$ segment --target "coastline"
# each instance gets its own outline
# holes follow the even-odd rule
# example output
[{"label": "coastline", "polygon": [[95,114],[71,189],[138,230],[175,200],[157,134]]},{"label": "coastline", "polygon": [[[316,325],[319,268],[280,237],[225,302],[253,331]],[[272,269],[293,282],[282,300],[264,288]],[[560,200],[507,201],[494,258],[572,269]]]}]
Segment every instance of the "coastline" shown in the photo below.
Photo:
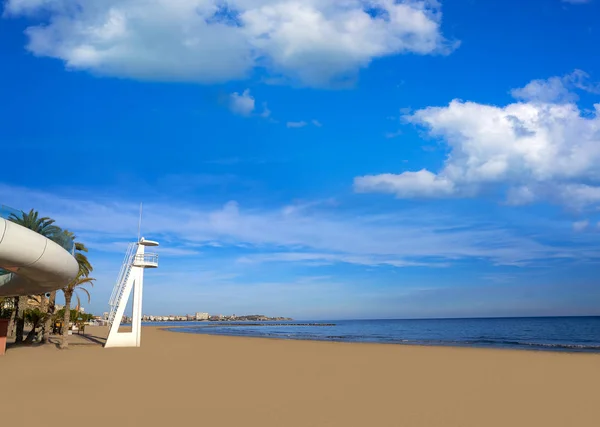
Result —
[{"label": "coastline", "polygon": [[164,327],[155,327],[157,330],[169,333],[215,337],[221,337],[237,339],[242,339],[293,342],[295,341],[317,343],[348,344],[356,345],[373,346],[392,346],[424,348],[458,349],[462,350],[517,352],[517,353],[528,352],[540,353],[586,355],[600,358],[600,351],[589,352],[572,350],[565,349],[561,350],[553,350],[533,348],[487,347],[467,344],[463,345],[456,344],[452,345],[428,344],[423,344],[403,342],[378,342],[356,341],[333,340],[298,338],[287,338],[246,335],[246,336],[239,335],[192,333],[176,330],[179,329],[187,329],[191,326],[173,326]]},{"label": "coastline", "polygon": [[[80,389],[86,390],[83,395],[73,396],[66,413],[73,419],[79,419],[91,426],[118,425],[137,425],[156,426],[207,423],[226,426],[243,425],[251,427],[360,426],[370,425],[385,426],[495,427],[516,426],[596,426],[600,411],[597,405],[597,385],[600,381],[599,358],[597,354],[587,354],[470,348],[290,340],[209,335],[169,332],[166,327],[143,327],[141,349],[103,349],[98,343],[74,344],[68,351],[60,351],[51,346],[11,348],[0,361],[0,374],[7,387],[0,389],[0,401],[11,410],[1,413],[3,423],[18,423],[25,412],[29,423],[42,422],[51,426],[62,424],[65,412],[63,404],[50,405],[42,411],[32,410],[28,392],[35,381],[51,385],[54,396]],[[106,328],[90,328],[88,335],[98,341]]]},{"label": "coastline", "polygon": [[580,318],[544,318],[524,319],[520,318],[482,319],[433,319],[378,321],[338,321],[327,323],[310,321],[289,323],[270,322],[266,323],[229,322],[221,324],[202,324],[190,322],[182,324],[157,323],[144,325],[164,328],[169,331],[196,334],[324,342],[376,343],[391,345],[410,345],[426,347],[508,349],[527,351],[600,354],[600,342],[597,335],[592,334],[593,329],[600,331],[600,317],[582,317]]}]

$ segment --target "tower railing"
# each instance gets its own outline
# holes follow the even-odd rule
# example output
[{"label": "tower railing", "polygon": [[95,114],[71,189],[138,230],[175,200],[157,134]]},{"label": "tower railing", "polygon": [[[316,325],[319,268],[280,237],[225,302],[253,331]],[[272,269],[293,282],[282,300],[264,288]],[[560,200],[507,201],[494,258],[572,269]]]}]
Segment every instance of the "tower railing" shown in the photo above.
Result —
[{"label": "tower railing", "polygon": [[136,266],[149,267],[158,267],[158,254],[154,253],[145,253],[143,254],[136,254],[132,263]]},{"label": "tower railing", "polygon": [[127,250],[123,263],[120,270],[118,278],[113,289],[109,303],[111,308],[108,321],[109,325],[112,326],[116,313],[119,304],[122,296],[133,265],[133,261],[136,253],[137,243],[130,243]]}]

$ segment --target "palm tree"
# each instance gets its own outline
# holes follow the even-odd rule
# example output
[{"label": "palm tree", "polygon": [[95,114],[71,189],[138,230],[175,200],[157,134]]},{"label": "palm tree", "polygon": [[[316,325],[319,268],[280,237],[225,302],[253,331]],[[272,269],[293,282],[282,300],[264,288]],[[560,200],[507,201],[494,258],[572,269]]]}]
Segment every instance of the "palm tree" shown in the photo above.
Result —
[{"label": "palm tree", "polygon": [[81,304],[81,302],[77,291],[83,291],[87,296],[88,304],[91,298],[89,291],[85,288],[83,286],[87,284],[93,286],[94,278],[86,277],[81,273],[61,291],[64,293],[65,303],[62,334],[63,334],[60,348],[64,349],[68,348],[68,331],[71,314],[71,305],[72,297],[75,296],[77,300],[77,306],[76,310],[79,311]]},{"label": "palm tree", "polygon": [[15,310],[16,315],[15,322],[16,327],[15,336],[15,344],[19,344],[23,342],[24,335],[25,317],[25,309],[27,304],[28,296],[19,296],[17,299],[17,306]]},{"label": "palm tree", "polygon": [[[74,243],[75,257],[79,266],[79,276],[88,277],[93,270],[93,268],[86,255],[84,254],[88,252],[87,246],[80,242],[76,242]],[[47,312],[48,314],[42,327],[42,335],[41,342],[45,344],[49,342],[50,333],[52,328],[52,320],[55,308],[56,295],[57,291],[52,291],[49,295],[47,307]],[[61,231],[56,235],[60,237],[56,239],[57,243],[61,243],[61,241],[69,241],[73,242],[75,241],[76,237],[70,230],[59,230]]]},{"label": "palm tree", "polygon": [[74,255],[79,265],[80,273],[87,277],[94,270],[90,263],[85,254],[89,251],[83,243],[74,241],[78,238],[71,231],[67,230],[60,230],[60,236],[61,236],[59,240],[65,240],[69,241],[74,242],[74,248],[75,252]]},{"label": "palm tree", "polygon": [[43,344],[49,343],[49,339],[52,325],[52,319],[54,312],[55,308],[55,304],[57,291],[53,291],[49,293],[48,302],[46,308],[46,313],[48,314],[42,327],[41,342]]},{"label": "palm tree", "polygon": [[[63,337],[61,343],[61,348],[68,348],[68,329],[70,321],[70,309],[72,297],[74,294],[77,299],[77,310],[78,312],[81,304],[80,299],[76,291],[79,290],[85,292],[88,298],[88,303],[90,300],[90,295],[87,289],[81,286],[89,283],[92,287],[95,279],[89,277],[90,273],[94,270],[86,255],[88,251],[87,247],[81,242],[75,242],[75,259],[77,260],[79,267],[79,272],[77,277],[62,290],[65,298],[65,309],[63,323]],[[67,230],[64,230],[64,234],[75,241],[76,237],[73,233]]]},{"label": "palm tree", "polygon": [[[93,268],[86,255],[88,249],[83,243],[74,242],[74,254],[79,266],[79,272],[76,278],[62,290],[65,297],[65,312],[63,322],[63,336],[61,348],[68,348],[68,328],[70,320],[70,306],[73,295],[77,298],[79,310],[80,300],[76,291],[80,290],[86,293],[89,301],[91,294],[82,286],[89,283],[93,286],[94,279],[88,277]],[[22,212],[20,217],[11,213],[9,220],[34,231],[66,247],[66,243],[75,241],[76,237],[72,232],[60,228],[54,225],[54,220],[47,217],[40,217],[38,212],[31,209],[29,213]],[[42,318],[43,324],[42,342],[48,341],[52,318],[55,304],[56,292],[51,292],[47,304],[45,295],[41,296],[42,305],[46,312]],[[25,319],[25,306],[28,297],[20,297],[17,312],[17,331],[16,342],[22,342]]]},{"label": "palm tree", "polygon": [[[31,209],[28,214],[22,211],[20,217],[12,213],[10,215],[8,220],[29,229],[48,238],[61,234],[62,230],[54,224],[54,220],[48,217],[40,217],[38,212]],[[15,343],[19,343],[23,342],[23,338],[25,321],[25,308],[28,297],[19,297],[17,307],[15,311],[16,318],[15,320],[16,326]]]},{"label": "palm tree", "polygon": [[17,311],[19,299],[19,297],[12,297],[12,309],[8,327],[8,334],[9,336],[13,336],[15,327],[15,324],[17,316]]},{"label": "palm tree", "polygon": [[11,213],[8,219],[13,222],[38,233],[46,237],[51,237],[60,234],[62,230],[58,227],[54,225],[55,221],[48,217],[39,217],[39,213],[31,209],[29,213],[21,212],[21,217],[19,217],[13,213]]},{"label": "palm tree", "polygon": [[79,265],[79,274],[83,276],[88,277],[91,272],[93,271],[93,267],[89,261],[85,253],[89,252],[87,248],[83,243],[75,242],[75,251],[76,249],[75,258]]},{"label": "palm tree", "polygon": [[33,342],[36,335],[37,329],[45,320],[48,315],[47,313],[36,307],[37,308],[31,308],[25,311],[25,317],[27,321],[31,326],[31,330],[27,336],[24,342],[29,343]]}]

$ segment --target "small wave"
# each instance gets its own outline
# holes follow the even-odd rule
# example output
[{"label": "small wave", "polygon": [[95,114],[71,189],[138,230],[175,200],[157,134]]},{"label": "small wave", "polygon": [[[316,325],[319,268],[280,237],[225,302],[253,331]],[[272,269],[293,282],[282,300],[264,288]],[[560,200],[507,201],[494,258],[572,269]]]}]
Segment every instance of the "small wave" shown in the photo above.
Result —
[{"label": "small wave", "polygon": [[486,344],[506,346],[540,347],[543,348],[569,349],[588,350],[600,350],[600,345],[579,344],[563,343],[544,343],[524,341],[510,340],[479,339],[477,340],[462,342],[465,344]]},{"label": "small wave", "polygon": [[[303,332],[277,331],[272,329],[264,330],[237,328],[183,328],[170,330],[181,332],[236,336],[248,336],[300,340],[308,340],[346,342],[363,342],[414,345],[441,346],[482,347],[524,349],[532,349],[553,351],[600,352],[600,343],[596,340],[579,340],[575,342],[538,342],[534,340],[520,339],[512,339],[501,336],[492,337],[488,336],[479,336],[463,339],[423,339],[415,338],[411,339],[373,334],[347,334],[325,335]],[[543,341],[555,341],[549,338]]]},{"label": "small wave", "polygon": [[600,350],[600,345],[595,345],[573,344],[556,344],[536,343],[524,343],[521,345],[536,346],[540,347],[557,348],[572,349],[593,350]]}]

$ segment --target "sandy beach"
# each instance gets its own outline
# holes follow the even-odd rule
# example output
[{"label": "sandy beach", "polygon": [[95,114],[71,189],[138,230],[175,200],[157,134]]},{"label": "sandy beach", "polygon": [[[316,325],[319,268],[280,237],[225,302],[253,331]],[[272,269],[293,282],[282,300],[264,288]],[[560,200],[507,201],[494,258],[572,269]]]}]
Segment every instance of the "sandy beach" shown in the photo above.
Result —
[{"label": "sandy beach", "polygon": [[103,349],[100,344],[105,333],[104,328],[90,328],[87,332],[91,339],[75,338],[70,350],[60,351],[53,346],[12,348],[0,360],[0,398],[2,425],[41,424],[48,426],[64,425],[66,419],[89,426],[171,426],[200,425],[261,427],[356,426],[426,426],[455,427],[560,426],[597,427],[599,422],[598,387],[600,380],[600,355],[497,350],[273,340],[254,338],[208,336],[169,332],[145,326],[140,349]]}]

